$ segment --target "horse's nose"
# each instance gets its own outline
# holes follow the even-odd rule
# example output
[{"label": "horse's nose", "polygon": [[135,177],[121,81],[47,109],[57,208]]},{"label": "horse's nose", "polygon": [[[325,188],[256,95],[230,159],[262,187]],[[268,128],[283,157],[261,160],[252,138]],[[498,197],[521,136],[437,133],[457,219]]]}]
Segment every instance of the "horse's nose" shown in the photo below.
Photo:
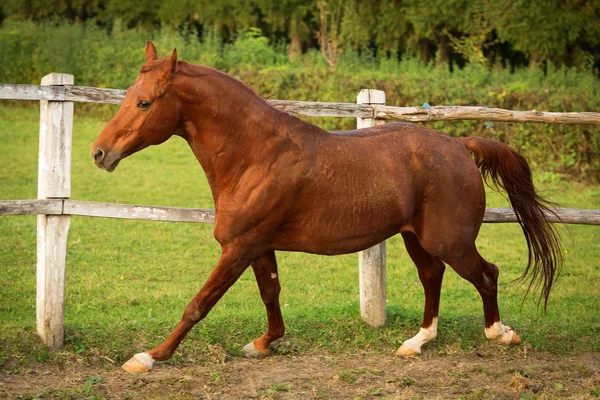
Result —
[{"label": "horse's nose", "polygon": [[96,164],[98,164],[103,160],[105,156],[105,152],[101,149],[97,149],[93,155],[94,161],[95,159]]}]

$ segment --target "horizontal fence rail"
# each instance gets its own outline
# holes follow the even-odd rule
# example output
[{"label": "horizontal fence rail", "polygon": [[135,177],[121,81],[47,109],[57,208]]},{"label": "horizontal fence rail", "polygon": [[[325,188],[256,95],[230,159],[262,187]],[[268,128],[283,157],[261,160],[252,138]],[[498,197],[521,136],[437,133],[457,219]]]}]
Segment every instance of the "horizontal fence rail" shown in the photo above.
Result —
[{"label": "horizontal fence rail", "polygon": [[531,111],[517,111],[495,108],[488,108],[484,106],[477,107],[471,106],[431,106],[427,108],[421,107],[406,107],[374,106],[374,113],[376,118],[401,120],[412,122],[439,121],[464,120],[475,120],[503,122],[559,124],[600,125],[600,113],[588,112],[545,112],[533,110]]},{"label": "horizontal fence rail", "polygon": [[[83,201],[63,199],[42,199],[40,200],[0,200],[0,215],[34,215],[38,214],[57,215],[73,215],[138,220],[203,223],[214,223],[214,209],[184,208],[111,203]],[[600,210],[588,210],[565,208],[555,208],[550,212],[546,212],[549,221],[554,223],[600,225]],[[489,223],[506,223],[519,222],[512,208],[491,208],[486,210],[483,222]]]},{"label": "horizontal fence rail", "polygon": [[72,215],[136,220],[205,223],[213,223],[215,212],[211,209],[183,208],[125,204],[58,199],[41,199],[39,200],[0,200],[0,215],[33,215],[37,214],[58,215]]},{"label": "horizontal fence rail", "polygon": [[[293,115],[332,117],[344,117],[369,118],[415,122],[465,120],[473,120],[503,122],[558,124],[600,125],[600,113],[592,112],[549,112],[532,110],[528,111],[518,111],[495,108],[467,106],[458,106],[400,107],[381,105],[368,105],[352,103],[338,103],[280,100],[267,100],[272,106]],[[27,100],[44,100],[120,104],[125,96],[125,90],[68,85],[62,86],[47,86],[16,84],[0,84],[0,99]]]}]

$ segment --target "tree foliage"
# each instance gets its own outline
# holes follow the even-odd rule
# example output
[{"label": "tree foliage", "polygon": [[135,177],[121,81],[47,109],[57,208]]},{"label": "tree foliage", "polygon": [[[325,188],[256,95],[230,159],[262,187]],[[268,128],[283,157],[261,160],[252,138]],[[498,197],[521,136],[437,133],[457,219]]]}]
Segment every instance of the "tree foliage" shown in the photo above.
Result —
[{"label": "tree foliage", "polygon": [[134,28],[152,30],[161,26],[194,31],[200,39],[212,34],[224,42],[233,42],[237,34],[257,27],[263,36],[288,45],[291,59],[310,48],[322,48],[324,56],[331,60],[337,54],[349,49],[417,56],[422,62],[457,63],[476,62],[490,65],[499,62],[513,65],[546,64],[573,66],[581,68],[600,67],[600,0],[430,0],[426,2],[415,0],[222,0],[147,0],[140,2],[117,0],[5,0],[0,11],[0,20],[60,21],[65,19],[77,23],[92,22],[112,32]]}]

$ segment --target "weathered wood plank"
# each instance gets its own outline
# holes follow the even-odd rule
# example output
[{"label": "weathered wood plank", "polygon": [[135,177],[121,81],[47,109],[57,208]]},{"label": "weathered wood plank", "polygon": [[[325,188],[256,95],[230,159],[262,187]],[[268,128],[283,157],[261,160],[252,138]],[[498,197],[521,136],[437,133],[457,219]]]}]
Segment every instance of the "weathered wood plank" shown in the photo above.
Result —
[{"label": "weathered wood plank", "polygon": [[[269,100],[268,102],[274,107],[292,115],[318,116],[337,117],[372,117],[373,113],[373,108],[369,106],[365,106],[352,103],[309,102],[305,101]],[[103,88],[76,86],[71,86],[66,88],[66,100],[85,102],[95,102],[115,104],[120,104],[126,95],[124,90]]]},{"label": "weathered wood plank", "polygon": [[0,99],[29,100],[46,100],[61,101],[65,99],[65,86],[45,86],[22,84],[0,84]]},{"label": "weathered wood plank", "polygon": [[[37,332],[44,343],[52,349],[60,349],[64,344],[64,303],[67,243],[70,224],[70,215],[38,215],[37,220],[36,306]],[[39,164],[38,171],[38,198],[44,200],[51,198],[66,198],[70,197],[72,132],[73,114],[73,103],[68,101],[41,100],[40,105]],[[50,86],[59,85],[71,85],[75,82],[73,75],[67,74],[52,73],[42,78],[41,84]]]},{"label": "weathered wood plank", "polygon": [[374,113],[376,118],[391,119],[413,122],[418,122],[448,120],[474,120],[508,122],[559,124],[600,125],[600,113],[590,112],[568,112],[562,113],[558,112],[526,111],[517,111],[494,108],[476,107],[466,106],[432,106],[427,109],[422,107],[402,107],[380,106],[376,105]]},{"label": "weathered wood plank", "polygon": [[[214,223],[214,210],[210,209],[181,208],[92,202],[71,200],[53,199],[45,200],[0,200],[0,215],[33,215],[38,214],[94,216],[111,218],[166,221],[175,222],[191,222]],[[582,209],[556,208],[555,210],[559,218],[549,214],[550,221],[558,223],[594,225],[600,225],[600,210]],[[484,223],[511,223],[516,222],[516,216],[511,208],[491,208],[486,210],[484,218]]]},{"label": "weathered wood plank", "polygon": [[69,200],[65,200],[64,209],[65,214],[85,216],[141,220],[165,221],[176,222],[191,222],[214,223],[214,210],[208,209],[177,208],[173,207],[165,207],[138,205],[106,203],[81,201]]},{"label": "weathered wood plank", "polygon": [[340,103],[318,102],[279,100],[270,100],[267,102],[274,107],[289,114],[296,115],[330,117],[351,117],[372,118],[373,114],[373,108],[367,105],[350,103]]},{"label": "weathered wood plank", "polygon": [[[369,106],[365,106],[351,103],[314,102],[302,101],[273,100],[267,101],[274,107],[292,115],[318,116],[337,117],[372,117],[373,113],[373,108]],[[103,88],[76,86],[71,86],[66,88],[66,100],[85,102],[95,102],[115,104],[120,104],[126,95],[124,90]]]},{"label": "weathered wood plank", "polygon": [[[586,209],[556,208],[552,210],[557,214],[548,213],[547,215],[550,221],[556,223],[595,225],[600,225],[600,210]],[[484,218],[484,222],[489,223],[506,223],[517,222],[516,216],[512,208],[493,208],[491,209],[487,209]]]},{"label": "weathered wood plank", "polygon": [[[378,328],[384,326],[387,320],[386,309],[386,243],[385,241],[358,253],[359,262],[359,297],[361,317],[366,323],[373,327]],[[385,92],[374,89],[362,89],[357,96],[357,103],[364,105],[368,104],[369,106],[385,104],[386,100]],[[375,119],[371,116],[365,117],[357,118],[357,128],[360,129],[384,124],[386,120],[380,119]]]},{"label": "weathered wood plank", "polygon": [[63,210],[63,201],[60,199],[40,199],[36,200],[0,200],[0,215],[35,215],[39,214],[58,215],[62,214]]},{"label": "weathered wood plank", "polygon": [[[433,106],[429,108],[429,113],[424,107],[397,107],[381,105],[372,106],[365,104],[317,102],[283,100],[268,100],[271,105],[292,115],[367,118],[389,119],[413,122],[418,122],[448,120],[475,120],[505,122],[560,124],[600,125],[600,113],[592,112],[545,112],[533,110],[527,111],[510,110],[495,108],[491,108],[467,106]],[[64,86],[47,86],[12,84],[0,84],[0,99],[69,101],[120,104],[125,96],[125,90],[68,85]]]},{"label": "weathered wood plank", "polygon": [[[68,198],[70,194],[71,170],[71,157],[73,114],[73,103],[68,101],[41,100],[40,105],[40,124],[38,170],[38,199],[53,198]],[[73,75],[53,73],[42,78],[42,85],[69,85],[74,83]]]},{"label": "weathered wood plank", "polygon": [[125,90],[118,89],[102,88],[79,86],[71,86],[66,88],[65,99],[69,101],[84,102],[106,103],[111,104],[121,104],[125,96]]},{"label": "weathered wood plank", "polygon": [[70,221],[70,216],[64,215],[38,215],[37,234],[36,294],[36,320],[37,332],[44,344],[54,350],[62,348],[64,341],[64,308],[67,244]]}]

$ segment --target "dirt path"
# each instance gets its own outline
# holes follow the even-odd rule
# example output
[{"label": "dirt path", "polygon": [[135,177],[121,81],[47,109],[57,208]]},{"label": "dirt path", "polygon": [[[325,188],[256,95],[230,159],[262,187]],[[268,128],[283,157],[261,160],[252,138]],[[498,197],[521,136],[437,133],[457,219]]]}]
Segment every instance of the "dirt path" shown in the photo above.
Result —
[{"label": "dirt path", "polygon": [[133,375],[122,372],[119,368],[92,367],[75,363],[63,367],[39,365],[26,369],[18,366],[18,360],[8,360],[0,370],[0,398],[137,399],[243,399],[248,398],[271,399],[349,399],[362,398],[435,399],[457,398],[472,399],[548,399],[561,398],[592,399],[600,396],[600,353],[588,353],[567,358],[544,354],[493,354],[458,352],[450,355],[425,355],[420,358],[404,360],[394,356],[365,354],[336,354],[318,353],[299,356],[275,356],[260,360],[233,359],[224,355],[203,365],[187,364],[183,365],[161,364],[148,374]]}]

